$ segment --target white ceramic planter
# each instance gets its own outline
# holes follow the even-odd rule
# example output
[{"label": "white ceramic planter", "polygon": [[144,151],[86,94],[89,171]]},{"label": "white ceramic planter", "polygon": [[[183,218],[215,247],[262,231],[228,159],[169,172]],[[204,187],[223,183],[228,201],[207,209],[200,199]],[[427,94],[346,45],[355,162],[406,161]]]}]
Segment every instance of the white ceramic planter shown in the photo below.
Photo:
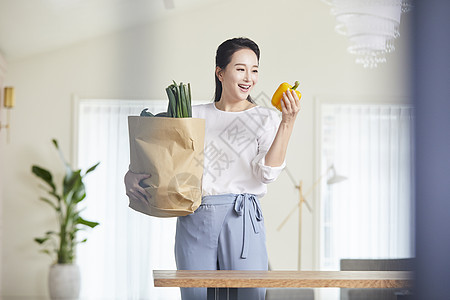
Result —
[{"label": "white ceramic planter", "polygon": [[53,300],[74,300],[79,298],[80,288],[80,271],[78,266],[74,264],[55,264],[50,267],[48,282],[49,284],[49,288],[50,298]]}]

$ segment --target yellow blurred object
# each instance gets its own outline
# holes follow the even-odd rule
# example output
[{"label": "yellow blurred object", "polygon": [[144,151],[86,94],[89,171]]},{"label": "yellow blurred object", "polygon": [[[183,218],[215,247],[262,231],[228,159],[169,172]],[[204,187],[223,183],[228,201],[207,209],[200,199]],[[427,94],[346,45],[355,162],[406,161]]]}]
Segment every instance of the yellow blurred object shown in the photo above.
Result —
[{"label": "yellow blurred object", "polygon": [[282,110],[281,102],[283,97],[283,93],[287,91],[288,90],[293,90],[297,93],[299,100],[301,97],[301,93],[295,89],[299,86],[299,81],[296,81],[294,87],[289,84],[285,82],[281,84],[275,92],[273,96],[271,101],[272,105],[278,109],[279,111],[283,111]]},{"label": "yellow blurred object", "polygon": [[14,87],[5,87],[4,90],[4,107],[7,108],[13,108],[15,105],[15,92]]},{"label": "yellow blurred object", "polygon": [[15,92],[14,87],[6,87],[4,88],[3,99],[3,107],[6,108],[6,123],[2,123],[2,118],[0,115],[0,130],[5,127],[7,134],[7,143],[9,143],[10,139],[10,112],[13,107],[14,109],[15,103]]}]

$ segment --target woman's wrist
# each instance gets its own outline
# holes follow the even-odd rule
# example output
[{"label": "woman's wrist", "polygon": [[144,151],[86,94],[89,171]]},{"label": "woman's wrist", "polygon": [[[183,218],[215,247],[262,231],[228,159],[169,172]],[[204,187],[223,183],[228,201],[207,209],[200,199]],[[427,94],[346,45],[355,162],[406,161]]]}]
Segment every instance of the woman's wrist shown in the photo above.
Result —
[{"label": "woman's wrist", "polygon": [[280,130],[291,131],[293,130],[295,122],[295,120],[289,120],[285,121],[281,121],[279,126]]},{"label": "woman's wrist", "polygon": [[291,134],[293,130],[293,124],[289,122],[281,122],[278,129],[277,133],[271,146],[265,158],[267,160],[265,161],[267,166],[276,167],[281,166],[285,159],[287,148]]}]

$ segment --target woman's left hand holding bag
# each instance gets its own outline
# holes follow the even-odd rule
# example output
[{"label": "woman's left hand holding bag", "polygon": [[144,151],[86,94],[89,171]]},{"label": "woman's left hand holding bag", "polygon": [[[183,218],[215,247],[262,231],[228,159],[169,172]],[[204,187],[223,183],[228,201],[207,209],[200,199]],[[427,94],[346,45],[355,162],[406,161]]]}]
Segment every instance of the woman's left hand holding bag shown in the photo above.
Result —
[{"label": "woman's left hand holding bag", "polygon": [[125,174],[124,179],[125,187],[126,191],[126,195],[130,198],[144,202],[145,202],[149,201],[147,197],[151,197],[150,196],[140,184],[141,181],[147,178],[149,178],[152,176],[149,174],[139,174],[129,171]]}]

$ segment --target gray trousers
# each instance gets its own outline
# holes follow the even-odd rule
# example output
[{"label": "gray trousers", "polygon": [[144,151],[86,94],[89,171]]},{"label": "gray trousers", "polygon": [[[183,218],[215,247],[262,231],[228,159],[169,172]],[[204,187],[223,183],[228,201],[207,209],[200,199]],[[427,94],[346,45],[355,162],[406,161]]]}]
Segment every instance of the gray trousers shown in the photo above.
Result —
[{"label": "gray trousers", "polygon": [[[178,218],[177,222],[175,244],[175,254],[176,262],[178,270],[267,270],[268,264],[265,230],[261,209],[257,197],[251,194],[225,194],[227,195],[207,196],[203,197],[201,206],[192,214]],[[265,299],[265,288],[238,288],[238,299],[256,300]],[[206,288],[181,288],[182,300],[204,300],[207,296]]]}]

